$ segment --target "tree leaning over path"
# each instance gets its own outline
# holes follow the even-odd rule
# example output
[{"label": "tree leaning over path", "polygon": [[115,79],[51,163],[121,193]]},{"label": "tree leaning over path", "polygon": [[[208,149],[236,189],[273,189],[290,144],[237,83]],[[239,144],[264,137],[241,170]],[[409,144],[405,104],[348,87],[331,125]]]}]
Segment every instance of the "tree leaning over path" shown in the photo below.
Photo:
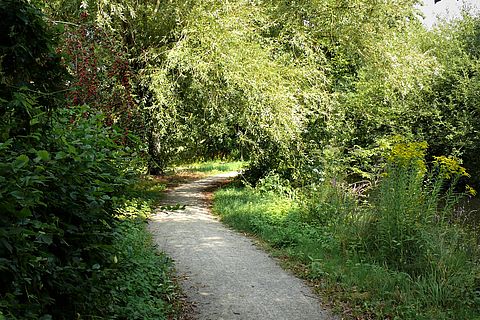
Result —
[{"label": "tree leaning over path", "polygon": [[[248,0],[221,1],[79,0],[1,0],[0,11],[0,225],[1,312],[21,318],[71,318],[92,310],[101,314],[109,303],[99,291],[84,295],[96,282],[106,286],[105,268],[115,268],[112,246],[116,233],[118,200],[129,179],[147,167],[150,173],[163,173],[174,164],[210,158],[242,158],[250,163],[245,178],[250,185],[270,183],[274,186],[315,187],[330,181],[336,186],[367,186],[364,191],[384,180],[391,153],[399,146],[426,142],[424,165],[433,171],[439,158],[455,167],[465,167],[478,186],[479,168],[479,49],[480,17],[466,13],[461,19],[427,30],[421,24],[413,1],[339,0],[264,1]],[[475,193],[465,173],[457,181],[447,180],[441,190]],[[471,216],[452,216],[450,223],[459,224],[472,220]],[[456,190],[447,188],[458,182]]]},{"label": "tree leaning over path", "polygon": [[344,2],[326,0],[280,1],[232,1],[225,3],[214,1],[71,1],[56,0],[42,5],[54,20],[69,22],[87,13],[87,20],[115,41],[118,52],[125,51],[129,69],[128,85],[115,85],[120,89],[131,86],[133,111],[114,114],[112,120],[122,126],[122,114],[130,114],[134,118],[128,128],[141,136],[148,145],[150,171],[160,173],[170,164],[193,158],[232,156],[251,160],[250,180],[254,182],[270,171],[275,171],[300,184],[344,171],[352,179],[374,179],[385,165],[385,156],[399,139],[429,141],[429,157],[446,154],[462,158],[470,172],[476,170],[477,139],[476,104],[478,57],[475,46],[479,18],[466,16],[462,20],[428,31],[421,24],[413,1],[387,1],[359,0]]}]

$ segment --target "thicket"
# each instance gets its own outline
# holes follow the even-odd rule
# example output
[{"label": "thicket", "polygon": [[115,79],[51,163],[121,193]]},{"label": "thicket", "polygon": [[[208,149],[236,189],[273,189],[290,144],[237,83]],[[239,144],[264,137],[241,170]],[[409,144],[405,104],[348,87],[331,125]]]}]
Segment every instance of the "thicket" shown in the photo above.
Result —
[{"label": "thicket", "polygon": [[[445,237],[463,237],[465,226],[459,227],[431,204],[438,202],[435,196],[466,189],[467,177],[458,178],[457,189],[449,189],[434,175],[418,181],[393,167],[388,157],[398,144],[425,141],[429,147],[423,151],[427,163],[452,158],[467,169],[478,186],[479,123],[479,17],[465,14],[462,19],[426,31],[419,21],[414,1],[336,0],[267,1],[185,1],[81,0],[25,1],[4,0],[0,2],[1,15],[0,28],[0,201],[1,307],[5,314],[34,318],[43,314],[61,318],[97,309],[88,307],[95,299],[82,294],[102,279],[104,267],[115,269],[113,249],[118,223],[113,207],[135,170],[147,164],[149,173],[163,173],[169,165],[202,159],[231,157],[248,161],[247,181],[266,189],[265,177],[278,193],[289,193],[292,187],[303,187],[306,200],[319,218],[316,224],[337,225],[341,212],[356,209],[358,200],[383,209],[364,208],[349,221],[358,226],[353,242],[341,241],[348,252],[358,250],[372,261],[398,267],[411,277],[422,276],[402,268],[410,256],[409,247],[421,250]],[[437,227],[418,220],[418,207],[425,211],[424,219],[437,220]],[[351,191],[370,196],[348,200]],[[399,207],[397,200],[410,201],[411,207]],[[405,216],[395,216],[401,210],[412,212]],[[431,249],[432,261],[441,253]],[[380,182],[376,191],[363,193]],[[389,243],[399,241],[398,247],[388,248]],[[443,235],[434,239],[430,233]]]},{"label": "thicket", "polygon": [[[44,14],[29,1],[7,0],[0,2],[0,67],[0,319],[110,319],[164,319],[173,308],[165,301],[175,296],[175,286],[169,281],[170,265],[168,259],[156,253],[141,221],[131,217],[120,219],[119,210],[126,206],[124,195],[142,161],[138,159],[138,140],[127,131],[130,109],[118,109],[124,102],[130,108],[129,79],[117,77],[126,75],[120,56],[115,58],[111,73],[106,69],[108,63],[96,59],[112,57],[113,53],[101,41],[107,42],[105,35],[89,25],[67,33],[64,28],[53,27]],[[142,208],[153,204],[149,201],[141,204],[132,215],[138,215]]]},{"label": "thicket", "polygon": [[[413,1],[389,1],[381,3],[368,0],[341,2],[330,0],[276,1],[200,1],[140,2],[129,0],[103,1],[75,1],[57,0],[41,5],[53,20],[63,22],[67,31],[74,34],[67,43],[75,44],[77,39],[84,37],[84,56],[95,55],[83,67],[90,72],[82,73],[76,82],[97,79],[95,67],[111,69],[100,82],[110,97],[101,97],[105,109],[113,108],[113,121],[137,133],[147,145],[150,173],[161,173],[170,165],[195,159],[230,158],[250,160],[250,179],[253,183],[270,172],[276,172],[300,185],[331,175],[343,175],[353,182],[363,179],[375,180],[386,164],[385,158],[399,137],[413,141],[428,141],[427,157],[450,155],[460,158],[475,180],[477,175],[478,103],[478,17],[466,15],[461,19],[427,31],[421,23]],[[81,64],[72,70],[81,71]],[[94,94],[89,101],[98,101]]]},{"label": "thicket", "polygon": [[411,141],[425,141],[429,142],[428,157],[450,155],[463,159],[465,167],[476,177],[477,132],[478,58],[478,17],[466,16],[462,19],[427,31],[421,24],[413,1],[389,1],[382,3],[366,0],[343,2],[326,0],[284,1],[236,1],[225,3],[214,1],[179,1],[136,4],[130,0],[101,2],[86,1],[83,10],[64,1],[56,1],[48,6],[51,13],[62,7],[57,19],[66,19],[84,10],[92,22],[117,35],[125,45],[134,79],[132,89],[140,108],[143,122],[138,128],[148,145],[151,172],[163,172],[169,165],[195,159],[226,157],[250,160],[250,181],[256,181],[269,172],[276,172],[301,185],[328,175],[346,174],[351,181],[365,179],[375,180],[385,164],[385,157],[400,136]]}]

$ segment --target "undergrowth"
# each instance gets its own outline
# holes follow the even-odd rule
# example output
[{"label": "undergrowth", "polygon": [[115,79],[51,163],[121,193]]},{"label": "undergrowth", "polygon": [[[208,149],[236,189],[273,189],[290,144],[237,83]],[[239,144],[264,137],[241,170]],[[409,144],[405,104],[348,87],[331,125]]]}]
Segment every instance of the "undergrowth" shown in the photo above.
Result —
[{"label": "undergrowth", "polygon": [[387,170],[380,184],[363,197],[354,194],[346,183],[330,181],[296,190],[288,187],[288,183],[275,176],[265,178],[255,187],[229,187],[216,193],[214,199],[214,212],[219,215],[225,223],[237,229],[257,236],[267,243],[272,251],[282,257],[288,257],[289,264],[331,299],[342,312],[356,319],[480,319],[480,256],[475,236],[456,216],[454,208],[461,196],[454,187],[458,178],[464,174],[458,167],[445,165],[445,159],[439,158],[428,172],[423,159],[422,145],[411,145],[412,150],[399,150],[410,155],[402,154],[391,160]]},{"label": "undergrowth", "polygon": [[146,229],[146,220],[150,215],[161,197],[161,191],[165,190],[165,185],[153,179],[144,178],[129,188],[122,199],[120,199],[117,209],[119,221],[117,227],[118,232],[114,245],[117,254],[114,258],[117,267],[107,271],[108,277],[112,279],[110,284],[111,308],[108,315],[103,316],[113,319],[173,319],[180,309],[177,303],[178,288],[173,280],[173,265],[171,260],[164,254],[157,251],[153,244],[152,237]]}]

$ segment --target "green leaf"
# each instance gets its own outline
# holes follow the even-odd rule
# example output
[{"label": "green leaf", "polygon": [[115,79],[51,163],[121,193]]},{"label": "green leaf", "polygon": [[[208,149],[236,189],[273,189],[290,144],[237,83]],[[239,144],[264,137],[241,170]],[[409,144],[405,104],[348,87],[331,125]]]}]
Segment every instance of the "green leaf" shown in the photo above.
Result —
[{"label": "green leaf", "polygon": [[11,140],[13,139],[10,139],[2,143],[0,143],[0,150],[5,150],[9,148],[11,146],[13,141]]},{"label": "green leaf", "polygon": [[48,151],[44,150],[39,150],[38,152],[37,150],[37,155],[41,160],[46,161],[50,160],[50,155]]},{"label": "green leaf", "polygon": [[30,121],[30,125],[32,125],[32,126],[37,124],[41,122],[40,121],[39,118],[35,117],[36,118],[32,118]]},{"label": "green leaf", "polygon": [[61,151],[57,152],[55,155],[55,159],[58,160],[64,159],[67,155],[65,152]]},{"label": "green leaf", "polygon": [[19,156],[18,156],[14,162],[13,163],[13,168],[17,170],[18,170],[24,167],[28,164],[29,160],[30,160],[28,156],[24,154],[23,154]]},{"label": "green leaf", "polygon": [[3,244],[3,245],[10,253],[13,252],[13,248],[11,244],[5,239],[0,239],[1,244]]},{"label": "green leaf", "polygon": [[52,239],[52,235],[46,234],[43,232],[42,231],[38,237],[37,236],[37,241],[43,243],[47,244],[48,245],[52,244],[53,240]]},{"label": "green leaf", "polygon": [[26,218],[32,216],[32,213],[30,209],[26,207],[21,210],[22,211],[17,212],[16,216],[19,218]]},{"label": "green leaf", "polygon": [[77,154],[77,152],[76,148],[72,145],[68,145],[68,152],[72,154]]},{"label": "green leaf", "polygon": [[17,190],[10,192],[10,195],[14,197],[15,199],[20,200],[24,200],[25,198],[24,194],[20,190]]}]

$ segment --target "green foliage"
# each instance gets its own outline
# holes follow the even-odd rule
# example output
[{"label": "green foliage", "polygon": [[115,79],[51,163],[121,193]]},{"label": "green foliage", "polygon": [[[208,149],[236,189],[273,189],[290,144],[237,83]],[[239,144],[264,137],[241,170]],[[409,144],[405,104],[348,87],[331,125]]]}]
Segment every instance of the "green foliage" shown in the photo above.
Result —
[{"label": "green foliage", "polygon": [[464,170],[452,159],[440,158],[425,177],[426,169],[423,159],[426,146],[424,142],[395,146],[386,174],[379,185],[368,191],[356,189],[342,181],[331,180],[296,191],[297,197],[284,192],[284,183],[277,178],[267,178],[255,188],[228,188],[215,193],[214,212],[220,215],[224,222],[239,230],[255,234],[268,243],[279,256],[289,256],[295,270],[301,270],[301,275],[315,282],[322,291],[338,301],[346,302],[353,318],[367,315],[374,319],[396,318],[405,319],[471,319],[479,316],[478,275],[480,253],[477,246],[475,236],[463,226],[454,212],[454,205],[461,196],[453,191],[457,180],[453,175],[464,175]]},{"label": "green foliage", "polygon": [[368,177],[372,174],[381,172],[381,162],[385,163],[385,156],[398,135],[403,136],[410,140],[425,140],[429,143],[428,158],[445,154],[463,158],[466,167],[474,172],[476,168],[476,132],[478,126],[475,115],[478,111],[475,103],[478,90],[478,57],[472,47],[472,40],[478,29],[478,17],[465,16],[463,20],[454,22],[432,31],[427,31],[420,25],[413,23],[405,27],[402,32],[394,30],[388,33],[377,42],[376,48],[367,55],[363,65],[358,71],[358,78],[355,82],[355,91],[340,96],[349,112],[344,119],[346,127],[352,130],[342,144],[344,155],[353,172]]},{"label": "green foliage", "polygon": [[341,181],[332,180],[317,184],[313,184],[301,190],[299,200],[302,204],[302,209],[305,219],[310,223],[314,225],[325,226],[329,225],[333,226],[343,222],[350,217],[358,214],[358,201],[357,196],[350,188]]},{"label": "green foliage", "polygon": [[[403,271],[415,276],[421,275],[424,271],[431,271],[426,267],[430,263],[437,265],[432,259],[441,255],[430,246],[441,240],[439,239],[431,240],[429,235],[438,235],[443,238],[450,222],[452,206],[456,201],[453,195],[447,192],[450,197],[441,201],[440,196],[444,180],[438,176],[430,175],[428,184],[424,186],[422,180],[418,178],[418,173],[410,168],[390,168],[387,176],[382,182],[374,198],[371,212],[358,217],[357,223],[360,227],[359,239],[352,238],[352,242],[360,241],[360,247],[356,247],[357,251],[365,250],[366,255],[371,255],[375,261],[383,263],[389,267]],[[455,231],[461,241],[461,229]],[[437,207],[442,201],[447,208]],[[453,246],[460,245],[453,241]]]},{"label": "green foliage", "polygon": [[257,192],[253,189],[249,192],[243,192],[237,189],[226,189],[215,193],[214,212],[221,213],[222,217],[222,221],[240,230],[260,235],[264,239],[276,247],[282,247],[294,245],[298,243],[298,239],[302,236],[302,224],[296,221],[296,214],[295,205],[289,199],[278,196],[273,193],[263,193]]},{"label": "green foliage", "polygon": [[161,197],[161,191],[165,190],[165,185],[156,181],[145,178],[137,181],[128,187],[126,191],[116,203],[116,211],[121,219],[117,223],[117,231],[113,245],[115,255],[113,256],[114,264],[104,271],[103,294],[106,305],[97,316],[109,319],[170,319],[176,314],[178,307],[175,303],[178,293],[178,287],[173,281],[173,265],[170,259],[154,247],[151,235],[146,229],[146,220],[152,213]]},{"label": "green foliage", "polygon": [[[419,23],[413,1],[383,1],[358,0],[345,2],[325,0],[283,1],[231,1],[225,4],[214,1],[73,1],[56,0],[42,6],[54,19],[81,24],[78,30],[86,29],[85,44],[96,43],[95,55],[107,70],[113,57],[124,51],[121,61],[128,61],[128,81],[111,85],[118,75],[100,83],[107,95],[116,92],[131,92],[134,99],[90,100],[112,110],[112,122],[124,123],[127,115],[135,119],[129,128],[142,135],[148,144],[149,168],[152,173],[163,173],[169,164],[202,159],[232,157],[251,161],[245,177],[253,184],[273,171],[297,185],[322,180],[325,176],[348,175],[352,182],[359,178],[374,180],[383,169],[386,155],[399,135],[411,141],[426,140],[429,144],[428,156],[453,155],[464,158],[466,167],[475,175],[477,147],[477,115],[478,57],[477,42],[478,18],[470,17],[430,32]],[[142,111],[130,110],[132,103],[143,107]],[[112,53],[104,44],[108,41],[114,44]],[[94,75],[97,68],[92,67],[89,74]],[[119,105],[129,104],[128,111]]]},{"label": "green foliage", "polygon": [[41,93],[44,99],[51,98],[52,92],[61,88],[61,80],[64,75],[59,64],[59,57],[55,52],[53,46],[55,42],[54,33],[47,25],[45,18],[39,10],[24,0],[5,0],[0,3],[0,9],[2,13],[0,25],[0,60],[1,64],[0,71],[1,78],[0,85],[0,96],[10,101],[12,93],[18,92],[21,87],[25,87],[37,93]]},{"label": "green foliage", "polygon": [[45,115],[57,106],[57,101],[61,96],[59,91],[62,87],[62,80],[65,75],[65,70],[59,65],[60,57],[54,52],[54,33],[47,25],[44,17],[39,10],[24,1],[5,0],[0,3],[1,18],[0,23],[0,118],[0,141],[4,142],[14,135],[27,135],[45,123]]},{"label": "green foliage", "polygon": [[267,43],[257,31],[265,27],[263,23],[269,23],[262,7],[256,3],[236,2],[221,4],[212,1],[196,4],[179,27],[183,34],[177,44],[164,54],[165,59],[161,65],[153,64],[146,70],[150,76],[149,84],[153,97],[151,112],[155,132],[157,136],[156,153],[161,157],[186,158],[198,156],[221,156],[230,155],[252,159],[257,163],[271,163],[270,169],[279,165],[285,168],[293,166],[291,149],[298,150],[299,127],[303,117],[298,106],[303,104],[307,94],[322,89],[321,73],[313,68],[309,69],[311,74],[303,73],[296,69],[294,63],[286,59],[272,59],[275,49],[274,43]]},{"label": "green foliage", "polygon": [[435,52],[436,57],[442,64],[441,74],[436,78],[428,97],[429,101],[434,101],[434,107],[441,111],[442,119],[446,119],[445,123],[440,122],[430,123],[430,130],[436,130],[436,135],[430,135],[428,142],[432,145],[434,155],[452,154],[462,158],[465,166],[473,175],[477,179],[479,145],[477,133],[480,127],[478,120],[479,108],[477,101],[479,97],[480,81],[479,75],[480,67],[480,57],[475,43],[478,43],[478,33],[480,29],[480,17],[471,17],[466,15],[463,20],[454,22],[436,31],[432,40],[431,47]]},{"label": "green foliage", "polygon": [[2,46],[3,62],[2,66],[0,140],[0,261],[0,311],[8,319],[35,319],[44,318],[69,319],[95,314],[106,300],[98,298],[106,294],[96,287],[104,278],[103,270],[112,264],[116,219],[113,212],[115,196],[124,189],[129,177],[135,172],[136,160],[133,151],[122,147],[119,143],[125,136],[114,129],[105,127],[103,116],[83,107],[64,109],[59,108],[61,102],[54,92],[65,80],[60,78],[63,69],[53,47],[52,34],[40,12],[27,1],[3,1],[2,6],[2,28],[6,46]]},{"label": "green foliage", "polygon": [[293,196],[293,189],[289,181],[283,178],[278,174],[274,173],[270,173],[263,178],[259,180],[255,187],[259,192],[264,193],[271,193],[284,195],[288,195]]},{"label": "green foliage", "polygon": [[108,288],[111,288],[109,293],[111,298],[109,306],[111,308],[110,315],[104,315],[104,318],[119,319],[169,319],[168,315],[172,313],[172,300],[176,299],[177,289],[176,285],[171,279],[173,270],[171,260],[163,254],[158,253],[153,246],[150,234],[145,230],[145,222],[131,219],[120,222],[119,227],[119,233],[114,246],[116,254],[116,267],[109,270],[109,279]]},{"label": "green foliage", "polygon": [[[478,69],[478,18],[467,16],[463,19],[429,32],[419,23],[413,1],[383,1],[359,0],[344,2],[325,0],[281,1],[231,1],[225,4],[214,1],[74,1],[54,0],[42,5],[45,12],[71,30],[71,22],[79,24],[78,31],[84,30],[84,49],[94,42],[95,56],[103,66],[86,64],[88,79],[99,70],[109,69],[113,58],[123,51],[121,61],[128,62],[127,81],[114,81],[123,77],[121,73],[100,81],[104,95],[126,93],[131,99],[89,99],[90,104],[101,104],[104,111],[113,107],[111,121],[123,124],[131,115],[135,120],[127,127],[142,135],[148,144],[149,166],[152,172],[161,173],[172,163],[229,156],[249,160],[248,181],[255,183],[270,172],[276,172],[298,185],[340,174],[349,176],[354,182],[357,178],[375,180],[385,165],[385,156],[399,134],[412,141],[425,139],[429,144],[428,156],[453,155],[464,158],[465,165],[475,176],[478,130],[477,115]],[[133,105],[143,107],[142,112],[131,110]]]},{"label": "green foliage", "polygon": [[[10,319],[35,319],[49,315],[59,319],[80,316],[88,320],[99,316],[106,319],[166,319],[172,308],[170,301],[176,293],[170,278],[170,263],[166,257],[156,253],[142,221],[136,220],[138,216],[147,216],[164,186],[160,185],[149,186],[149,191],[142,186],[136,187],[129,192],[129,198],[122,200],[116,198],[125,187],[128,177],[135,173],[132,154],[113,141],[123,136],[103,126],[103,119],[100,115],[84,117],[85,109],[67,109],[56,118],[50,134],[52,140],[42,141],[35,135],[23,138],[15,137],[15,150],[10,140],[2,144],[1,176],[3,181],[0,191],[1,220],[1,251],[2,288],[0,309]],[[118,221],[114,214],[114,208],[128,218]],[[35,139],[38,148],[31,148],[29,139]]]},{"label": "green foliage", "polygon": [[98,117],[83,118],[82,113],[71,109],[55,121],[48,140],[41,138],[42,131],[34,132],[24,137],[14,137],[2,143],[1,170],[2,186],[0,190],[1,226],[1,241],[2,297],[7,316],[14,318],[32,319],[44,314],[60,317],[63,313],[82,312],[83,305],[87,305],[89,297],[84,295],[91,284],[88,280],[95,277],[97,270],[96,266],[103,266],[106,261],[110,261],[114,222],[112,214],[113,197],[127,181],[125,174],[121,172],[115,159],[126,154],[114,141],[115,133],[103,128]]},{"label": "green foliage", "polygon": [[[140,170],[146,152],[150,172],[161,173],[171,164],[210,159],[238,159],[250,161],[244,178],[258,189],[247,196],[233,192],[227,203],[233,211],[224,219],[258,235],[309,265],[310,276],[326,278],[348,292],[349,298],[380,318],[421,316],[434,318],[467,317],[478,304],[478,279],[473,276],[479,267],[471,237],[452,212],[457,200],[456,193],[465,182],[463,165],[478,181],[479,123],[479,18],[465,14],[464,18],[428,31],[417,20],[413,1],[388,0],[212,1],[55,0],[51,1],[0,1],[0,211],[1,316],[31,319],[42,317],[68,318],[100,316],[150,318],[164,318],[162,296],[168,300],[170,290],[164,267],[157,273],[146,272],[155,262],[167,267],[165,258],[152,258],[147,239],[133,217],[147,213],[159,186],[147,193],[138,186],[128,192],[152,197],[148,200],[124,199],[119,211],[129,218],[119,224],[112,211],[129,178]],[[215,163],[189,168],[198,172],[232,169]],[[113,273],[121,270],[124,285],[108,286]],[[143,273],[131,278],[122,272],[137,265]],[[132,258],[132,263],[116,264],[119,254]],[[160,289],[149,286],[152,281],[165,281],[167,287]],[[146,250],[127,251],[131,242]],[[429,172],[423,157],[435,163]],[[85,107],[61,107],[86,103]],[[107,305],[113,295],[117,304]],[[345,288],[354,285],[359,292]],[[128,134],[133,130],[141,139]],[[147,291],[136,292],[143,285]]]}]

